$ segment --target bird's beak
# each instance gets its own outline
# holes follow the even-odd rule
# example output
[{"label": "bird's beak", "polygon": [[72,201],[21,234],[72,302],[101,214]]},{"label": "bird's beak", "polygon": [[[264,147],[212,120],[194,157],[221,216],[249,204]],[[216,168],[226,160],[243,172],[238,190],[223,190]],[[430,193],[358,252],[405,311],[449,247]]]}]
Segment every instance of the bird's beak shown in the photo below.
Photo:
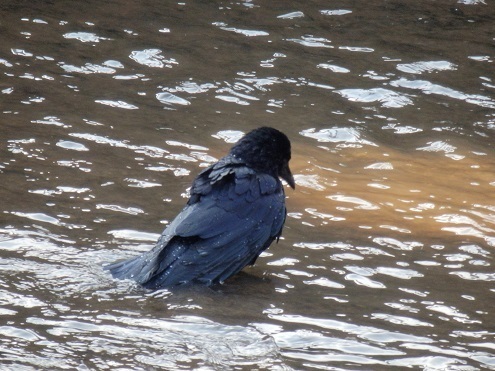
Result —
[{"label": "bird's beak", "polygon": [[287,162],[282,166],[279,176],[286,181],[292,189],[295,189],[295,181],[288,164],[288,162]]}]

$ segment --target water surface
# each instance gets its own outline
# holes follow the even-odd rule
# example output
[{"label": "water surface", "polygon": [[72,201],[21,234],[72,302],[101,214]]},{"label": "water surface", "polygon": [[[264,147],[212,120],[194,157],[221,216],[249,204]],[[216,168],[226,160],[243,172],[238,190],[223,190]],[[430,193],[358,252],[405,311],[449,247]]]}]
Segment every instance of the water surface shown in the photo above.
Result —
[{"label": "water surface", "polygon": [[[494,150],[495,126],[494,36],[495,8],[489,1],[464,0],[455,2],[246,1],[236,2],[171,1],[49,2],[5,1],[0,5],[0,98],[1,116],[0,199],[0,361],[4,369],[177,369],[364,370],[377,369],[474,370],[495,368],[494,322],[495,172]],[[283,236],[252,266],[220,287],[148,292],[127,281],[114,281],[101,265],[149,250],[164,227],[183,208],[190,183],[198,172],[224,155],[241,135],[263,124],[285,131],[292,141],[296,191],[287,190],[289,214]]]}]

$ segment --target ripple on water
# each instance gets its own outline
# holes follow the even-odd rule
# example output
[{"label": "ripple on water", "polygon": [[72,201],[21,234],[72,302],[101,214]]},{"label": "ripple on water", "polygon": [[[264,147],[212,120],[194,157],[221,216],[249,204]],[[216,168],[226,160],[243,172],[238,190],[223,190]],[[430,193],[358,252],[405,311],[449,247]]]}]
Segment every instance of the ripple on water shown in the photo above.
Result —
[{"label": "ripple on water", "polygon": [[420,248],[424,245],[422,243],[415,241],[400,241],[396,239],[388,237],[377,237],[372,240],[380,246],[384,246],[400,250],[412,250],[416,248]]},{"label": "ripple on water", "polygon": [[301,36],[301,38],[297,39],[293,38],[285,40],[296,43],[307,47],[318,48],[334,48],[334,46],[330,45],[331,41],[323,37],[315,37],[311,35],[303,35],[305,36]]},{"label": "ripple on water", "polygon": [[133,241],[144,241],[153,242],[157,241],[160,236],[160,234],[153,233],[149,233],[140,231],[125,229],[120,230],[112,230],[107,233],[111,235],[115,238]]},{"label": "ripple on water", "polygon": [[95,209],[102,209],[132,215],[144,214],[145,213],[142,209],[134,207],[127,207],[113,204],[97,204]]},{"label": "ripple on water", "polygon": [[338,143],[336,147],[341,147],[343,148],[354,145],[369,145],[374,146],[376,145],[372,142],[362,138],[362,134],[359,129],[355,128],[337,127],[322,129],[318,131],[314,128],[306,129],[300,132],[302,136],[311,138],[315,139],[319,142],[334,143]]},{"label": "ripple on water", "polygon": [[353,52],[370,53],[376,51],[372,48],[367,47],[349,46],[339,46],[339,50],[345,50]]},{"label": "ripple on water", "polygon": [[129,183],[128,187],[143,188],[147,188],[158,187],[162,186],[162,184],[146,180],[142,180],[131,178],[124,178],[125,182]]},{"label": "ripple on water", "polygon": [[147,49],[139,51],[132,51],[129,58],[142,65],[153,68],[171,68],[175,65],[178,65],[178,62],[173,58],[167,58],[162,55],[162,50],[158,49]]},{"label": "ripple on water", "polygon": [[341,289],[345,288],[345,285],[342,284],[331,280],[325,277],[321,277],[310,280],[304,280],[303,283],[307,285],[315,285],[328,288]]},{"label": "ripple on water", "polygon": [[335,65],[325,63],[321,63],[317,65],[317,68],[321,68],[329,70],[336,73],[349,73],[350,71],[349,69]]},{"label": "ripple on water", "polygon": [[160,92],[162,93],[157,93],[156,96],[157,100],[164,104],[171,105],[177,104],[178,105],[189,105],[190,103],[189,101],[180,97],[169,92]]},{"label": "ripple on water", "polygon": [[55,144],[59,147],[66,149],[78,151],[89,151],[89,149],[85,146],[83,144],[71,141],[62,140],[58,142]]},{"label": "ripple on water", "polygon": [[382,127],[382,129],[387,130],[393,130],[395,134],[409,134],[421,132],[423,131],[423,129],[407,125],[402,125],[394,123],[390,123]]},{"label": "ripple on water", "polygon": [[216,85],[212,83],[197,83],[193,81],[187,81],[183,82],[179,85],[173,88],[162,88],[172,93],[179,92],[184,92],[190,94],[198,94],[205,93],[212,89],[213,89],[217,86]]},{"label": "ripple on water", "polygon": [[132,110],[138,109],[139,107],[124,101],[104,100],[95,100],[95,102],[101,104],[112,107],[125,109]]},{"label": "ripple on water", "polygon": [[69,39],[73,39],[86,43],[86,42],[99,43],[100,41],[113,40],[111,39],[99,36],[94,33],[88,32],[71,32],[63,35],[64,38]]},{"label": "ripple on water", "polygon": [[321,222],[326,225],[328,221],[344,221],[345,219],[346,218],[336,216],[332,214],[320,212],[316,209],[312,208],[306,208],[305,210],[313,219],[318,218],[316,219],[321,219],[325,222]]},{"label": "ripple on water", "polygon": [[85,229],[87,225],[81,224],[77,224],[65,222],[61,220],[61,219],[70,217],[65,215],[61,214],[56,217],[48,215],[45,213],[31,213],[12,211],[11,214],[19,217],[28,219],[34,221],[42,222],[71,229]]},{"label": "ripple on water", "polygon": [[343,15],[352,13],[352,10],[342,9],[338,9],[334,10],[320,10],[319,12],[324,15]]},{"label": "ripple on water", "polygon": [[65,128],[69,128],[72,126],[71,125],[63,123],[59,117],[55,116],[47,116],[42,119],[34,120],[30,122],[34,123],[46,125],[52,125]]},{"label": "ripple on water", "polygon": [[308,188],[315,190],[320,191],[326,190],[326,186],[322,184],[324,179],[324,178],[319,176],[319,175],[314,174],[310,175],[301,174],[297,174],[293,176],[298,187],[299,186],[300,186]]},{"label": "ripple on water", "polygon": [[404,354],[402,351],[393,349],[386,349],[371,345],[355,340],[350,340],[327,336],[313,331],[303,330],[298,330],[294,331],[287,331],[280,333],[274,335],[275,340],[282,349],[282,354],[287,357],[297,359],[322,363],[335,362],[343,362],[358,365],[385,365],[386,363],[378,360],[375,356],[399,356]]},{"label": "ripple on water", "polygon": [[244,134],[244,132],[235,130],[222,130],[212,135],[212,137],[223,140],[227,143],[236,143]]},{"label": "ripple on water", "polygon": [[474,272],[460,271],[456,271],[454,272],[450,272],[450,274],[455,275],[466,280],[491,282],[495,281],[495,273],[488,273]]},{"label": "ripple on water", "polygon": [[[42,307],[46,305],[46,303],[36,298],[29,294],[17,293],[12,292],[2,289],[0,292],[0,302],[3,307],[10,307],[29,308]],[[18,312],[15,310],[10,310],[10,313],[5,313],[10,315]]]},{"label": "ripple on water", "polygon": [[[232,326],[225,325],[197,317],[185,316],[167,319],[151,319],[141,318],[138,313],[129,313],[122,314],[116,313],[102,314],[90,316],[53,319],[34,316],[28,317],[25,321],[30,325],[36,327],[37,331],[19,329],[12,326],[0,327],[0,333],[9,337],[10,349],[4,360],[18,362],[22,360],[37,366],[73,368],[80,365],[79,361],[70,357],[60,358],[60,342],[64,342],[64,352],[79,353],[81,341],[89,346],[84,350],[94,355],[92,362],[96,365],[108,365],[106,358],[111,355],[113,367],[126,367],[137,363],[145,367],[175,368],[179,364],[201,364],[205,367],[232,367],[242,365],[246,367],[268,367],[281,363],[278,347],[273,337],[265,335],[252,327]],[[123,353],[122,344],[132,337],[134,346],[125,348],[125,356],[114,357]],[[31,348],[30,357],[26,358],[23,352],[26,346]],[[40,362],[40,358],[45,358],[46,362]],[[37,341],[43,343],[38,346]]]},{"label": "ripple on water", "polygon": [[452,71],[457,69],[456,65],[447,61],[419,61],[421,62],[416,62],[404,64],[399,64],[395,67],[400,71],[414,74],[422,74],[423,72],[427,72],[448,71],[448,70]]},{"label": "ripple on water", "polygon": [[353,273],[350,273],[345,275],[345,279],[349,281],[353,281],[356,284],[361,286],[365,286],[369,288],[380,289],[385,289],[386,285],[378,281],[374,280],[362,275]]},{"label": "ripple on water", "polygon": [[380,208],[379,206],[372,203],[368,201],[362,199],[358,197],[349,196],[337,194],[335,195],[330,195],[325,197],[328,199],[346,204],[352,204],[357,206],[352,207],[357,210],[357,209],[364,210],[379,210]]},{"label": "ripple on water", "polygon": [[364,169],[385,170],[393,170],[394,168],[392,163],[388,162],[378,162],[365,166]]},{"label": "ripple on water", "polygon": [[482,107],[489,108],[495,108],[495,102],[492,98],[478,94],[468,94],[458,91],[457,90],[439,85],[426,80],[410,80],[403,78],[390,82],[391,86],[411,89],[415,90],[419,90],[426,94],[434,94],[462,101]]},{"label": "ripple on water", "polygon": [[406,95],[384,88],[373,88],[369,89],[346,89],[336,90],[335,92],[352,102],[373,103],[377,102],[381,104],[382,107],[391,108],[400,108],[409,105],[413,105],[412,99]]},{"label": "ripple on water", "polygon": [[92,74],[112,74],[116,73],[116,69],[107,66],[90,63],[86,63],[86,64],[82,66],[78,66],[67,64],[63,62],[59,62],[58,64],[65,72],[69,73]]},{"label": "ripple on water", "polygon": [[[319,318],[312,318],[307,316],[284,314],[269,314],[269,317],[282,322],[301,324],[309,325],[321,330],[328,330],[339,331],[356,337],[356,339],[361,339],[373,342],[390,344],[395,343],[406,343],[429,344],[435,341],[425,336],[418,336],[405,333],[388,331],[375,327],[358,325],[353,323],[331,319]],[[402,354],[400,350],[395,350],[398,354]],[[393,351],[392,347],[388,348]],[[385,349],[381,350],[387,352]]]},{"label": "ripple on water", "polygon": [[290,19],[301,18],[305,16],[303,12],[299,11],[294,11],[296,12],[292,12],[284,14],[277,16],[278,19]]},{"label": "ripple on water", "polygon": [[214,22],[213,25],[218,27],[223,30],[233,32],[237,34],[240,34],[244,36],[251,37],[268,36],[269,34],[268,32],[259,30],[255,30],[243,29],[235,27],[228,27],[227,23],[219,22]]},{"label": "ripple on water", "polygon": [[379,319],[388,322],[405,326],[424,327],[434,327],[433,324],[412,318],[410,317],[393,315],[384,313],[373,313],[371,317],[374,319]]}]

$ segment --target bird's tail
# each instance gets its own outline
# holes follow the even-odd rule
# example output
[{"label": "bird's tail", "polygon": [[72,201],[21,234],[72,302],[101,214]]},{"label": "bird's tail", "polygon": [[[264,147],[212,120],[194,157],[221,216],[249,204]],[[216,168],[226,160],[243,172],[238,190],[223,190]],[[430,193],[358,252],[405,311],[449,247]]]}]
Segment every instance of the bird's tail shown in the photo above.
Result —
[{"label": "bird's tail", "polygon": [[142,284],[148,281],[153,272],[152,265],[150,265],[150,261],[149,254],[146,253],[130,259],[110,264],[104,267],[104,269],[110,271],[110,272],[114,278],[123,279],[131,279],[137,282],[137,283]]},{"label": "bird's tail", "polygon": [[161,255],[164,251],[172,236],[162,235],[157,242],[153,249],[138,256],[125,260],[117,262],[104,266],[103,269],[110,271],[113,277],[119,279],[130,279],[136,281],[138,284],[146,286],[146,283],[156,274],[162,269]]}]

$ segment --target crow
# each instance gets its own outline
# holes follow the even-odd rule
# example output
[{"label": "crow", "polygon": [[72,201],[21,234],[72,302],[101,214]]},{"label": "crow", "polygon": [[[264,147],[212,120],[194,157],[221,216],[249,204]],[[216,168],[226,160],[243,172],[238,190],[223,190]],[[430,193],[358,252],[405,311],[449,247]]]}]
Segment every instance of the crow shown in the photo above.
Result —
[{"label": "crow", "polygon": [[286,135],[278,130],[268,127],[261,127],[248,133],[235,144],[227,155],[201,172],[193,182],[190,191],[190,197],[185,207],[165,229],[153,249],[131,259],[107,265],[104,269],[109,270],[115,279],[132,279],[144,287],[152,290],[188,284],[200,284],[208,286],[222,283],[248,265],[253,265],[261,253],[269,247],[272,242],[280,237],[286,216],[285,196],[284,189],[279,177],[285,180],[295,190],[295,182],[289,166],[291,155],[291,144]]}]

